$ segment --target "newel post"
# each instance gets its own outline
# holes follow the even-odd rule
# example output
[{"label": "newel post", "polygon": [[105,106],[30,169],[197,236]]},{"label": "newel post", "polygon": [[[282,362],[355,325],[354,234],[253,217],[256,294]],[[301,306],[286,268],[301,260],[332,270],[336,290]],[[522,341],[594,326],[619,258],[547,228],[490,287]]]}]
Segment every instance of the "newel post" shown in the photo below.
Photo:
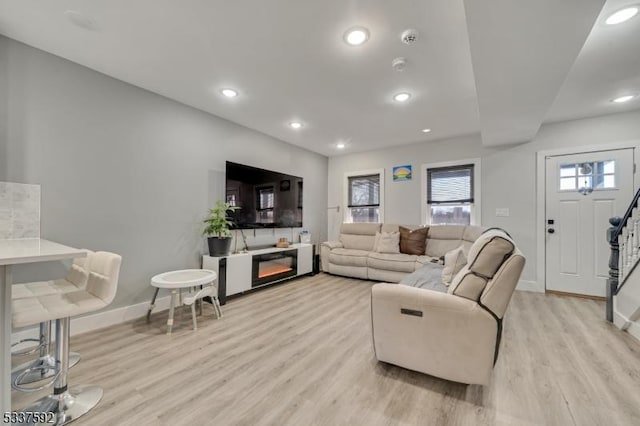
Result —
[{"label": "newel post", "polygon": [[606,290],[606,320],[613,323],[613,298],[615,295],[617,290],[619,273],[619,247],[617,235],[618,226],[619,226],[622,220],[620,217],[613,217],[609,219],[611,227],[607,229],[606,237],[610,245],[611,250],[609,262],[609,278],[607,279]]}]

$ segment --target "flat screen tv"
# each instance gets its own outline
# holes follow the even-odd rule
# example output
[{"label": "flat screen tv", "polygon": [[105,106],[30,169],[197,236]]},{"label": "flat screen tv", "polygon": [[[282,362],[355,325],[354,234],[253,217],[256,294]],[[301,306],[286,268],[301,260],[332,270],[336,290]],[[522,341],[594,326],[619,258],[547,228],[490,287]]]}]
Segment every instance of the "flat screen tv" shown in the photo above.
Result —
[{"label": "flat screen tv", "polygon": [[240,208],[231,214],[230,218],[233,223],[233,228],[240,229],[302,227],[303,195],[303,178],[286,174],[226,161],[226,202]]}]

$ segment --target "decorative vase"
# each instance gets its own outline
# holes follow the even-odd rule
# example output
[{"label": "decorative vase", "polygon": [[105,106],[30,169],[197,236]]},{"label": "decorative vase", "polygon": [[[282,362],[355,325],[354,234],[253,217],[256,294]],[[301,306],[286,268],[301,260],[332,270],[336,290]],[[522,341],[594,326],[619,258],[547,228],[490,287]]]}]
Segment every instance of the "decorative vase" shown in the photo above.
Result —
[{"label": "decorative vase", "polygon": [[209,237],[208,239],[209,255],[213,257],[220,257],[229,255],[232,239],[231,237]]}]

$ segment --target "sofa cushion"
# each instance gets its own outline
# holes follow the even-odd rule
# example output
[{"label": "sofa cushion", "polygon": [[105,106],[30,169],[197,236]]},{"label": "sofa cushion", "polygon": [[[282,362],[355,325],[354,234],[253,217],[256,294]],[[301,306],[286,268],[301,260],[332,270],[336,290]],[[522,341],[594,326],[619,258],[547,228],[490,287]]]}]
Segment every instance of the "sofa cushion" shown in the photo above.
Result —
[{"label": "sofa cushion", "polygon": [[509,236],[503,230],[497,229],[490,229],[483,233],[473,244],[469,250],[467,258],[467,264],[454,278],[449,289],[449,293],[468,298],[475,301],[478,301],[488,283],[493,277],[505,261],[515,251],[515,245]]},{"label": "sofa cushion", "polygon": [[515,249],[515,245],[511,239],[504,231],[497,229],[491,229],[482,234],[474,243],[469,250],[468,259],[469,269],[476,274],[485,277],[489,279],[493,277],[506,258],[512,254]]},{"label": "sofa cushion", "polygon": [[345,248],[360,250],[372,251],[374,247],[374,241],[376,233],[380,231],[381,224],[377,223],[344,223],[341,227],[340,241]]},{"label": "sofa cushion", "polygon": [[380,232],[399,232],[400,225],[396,224],[382,224],[381,227]]},{"label": "sofa cushion", "polygon": [[384,232],[376,234],[374,244],[374,251],[380,253],[393,253],[391,254],[399,253],[399,246],[400,236],[399,232]]},{"label": "sofa cushion", "polygon": [[381,223],[343,223],[341,227],[340,233],[343,234],[366,235],[375,236],[376,232],[380,232],[381,227]]},{"label": "sofa cushion", "polygon": [[447,285],[449,285],[456,274],[466,265],[467,261],[466,254],[465,256],[464,248],[461,246],[456,249],[450,251],[445,254],[444,259],[444,266],[442,270],[442,282]]},{"label": "sofa cushion", "polygon": [[439,257],[461,245],[461,241],[466,227],[459,225],[443,225],[439,226],[432,226],[428,228],[428,237],[426,247],[425,254],[432,257]]},{"label": "sofa cushion", "polygon": [[400,252],[403,253],[413,255],[424,255],[426,247],[426,240],[428,232],[428,227],[411,230],[405,227],[401,226],[399,227],[400,237]]},{"label": "sofa cushion", "polygon": [[351,249],[343,248],[336,248],[329,253],[329,262],[336,265],[367,267],[367,258],[369,254],[369,251]]},{"label": "sofa cushion", "polygon": [[412,272],[415,270],[416,260],[417,256],[398,253],[394,254],[386,253],[371,252],[368,257],[367,266],[376,269],[403,272]]},{"label": "sofa cushion", "polygon": [[344,247],[344,248],[357,250],[372,251],[374,248],[375,234],[371,235],[342,234],[341,234],[340,237],[340,241]]}]

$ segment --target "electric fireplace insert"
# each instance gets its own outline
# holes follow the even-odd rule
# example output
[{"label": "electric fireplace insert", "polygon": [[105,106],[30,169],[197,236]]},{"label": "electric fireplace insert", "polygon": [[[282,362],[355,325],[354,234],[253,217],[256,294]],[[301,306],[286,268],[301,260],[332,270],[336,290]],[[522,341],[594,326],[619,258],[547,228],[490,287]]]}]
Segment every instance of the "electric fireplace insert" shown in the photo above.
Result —
[{"label": "electric fireplace insert", "polygon": [[257,255],[252,256],[252,287],[257,287],[272,282],[297,275],[297,249]]}]

